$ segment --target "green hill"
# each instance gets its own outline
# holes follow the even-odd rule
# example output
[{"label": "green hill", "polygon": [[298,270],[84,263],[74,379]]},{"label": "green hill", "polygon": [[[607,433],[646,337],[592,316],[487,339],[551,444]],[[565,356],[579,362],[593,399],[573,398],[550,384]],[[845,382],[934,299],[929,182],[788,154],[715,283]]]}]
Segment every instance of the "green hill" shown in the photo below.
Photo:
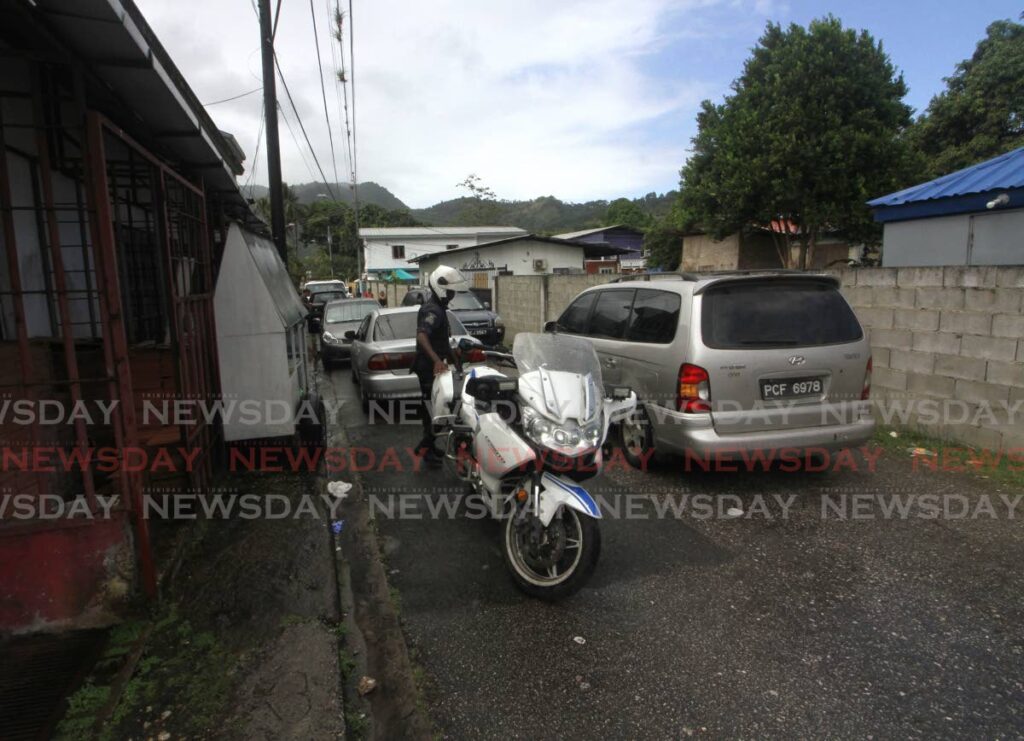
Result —
[{"label": "green hill", "polygon": [[[361,204],[373,204],[389,210],[398,210],[409,211],[408,207],[388,190],[375,182],[369,181],[359,184],[359,195]],[[312,183],[289,184],[296,194],[300,203],[305,204],[313,203],[321,193],[327,194],[328,190],[324,183]],[[340,202],[352,204],[353,200],[352,191],[347,183],[332,185],[334,195]],[[248,197],[257,199],[268,195],[268,187],[260,185],[254,185],[242,191]]]},{"label": "green hill", "polygon": [[[566,202],[550,195],[522,201],[479,200],[467,197],[443,201],[424,209],[411,209],[387,189],[377,183],[368,181],[359,185],[360,202],[364,205],[373,204],[390,211],[406,211],[417,221],[428,226],[470,226],[493,225],[517,226],[534,233],[551,234],[581,230],[601,226],[604,222],[610,200],[594,200],[581,203]],[[673,191],[662,195],[651,193],[631,201],[655,220],[667,213],[677,194]],[[303,183],[290,185],[301,204],[311,204],[317,200],[318,195],[327,191],[323,183]],[[352,193],[347,184],[334,185],[334,193],[341,202],[352,204]],[[268,188],[257,185],[249,188],[248,197],[257,198],[267,196]]]},{"label": "green hill", "polygon": [[[553,196],[543,196],[529,201],[480,201],[467,197],[445,201],[424,209],[414,209],[410,212],[416,220],[432,226],[453,225],[467,226],[484,225],[509,225],[519,227],[535,233],[553,234],[602,226],[609,204],[608,200],[595,200],[582,203],[565,202]],[[672,192],[661,195],[652,193],[632,201],[655,218],[667,213],[676,194]]]}]

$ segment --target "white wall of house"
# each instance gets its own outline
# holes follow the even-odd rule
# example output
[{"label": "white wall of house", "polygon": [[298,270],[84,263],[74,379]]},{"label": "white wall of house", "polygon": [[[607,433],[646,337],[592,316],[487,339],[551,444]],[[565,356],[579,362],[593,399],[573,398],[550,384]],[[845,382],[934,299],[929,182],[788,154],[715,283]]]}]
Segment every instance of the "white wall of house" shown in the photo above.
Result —
[{"label": "white wall of house", "polygon": [[525,230],[512,227],[419,227],[399,228],[382,228],[364,229],[360,231],[363,240],[366,271],[372,273],[401,269],[415,273],[416,265],[408,261],[421,255],[444,252],[448,249],[466,247],[515,236],[527,234]]},{"label": "white wall of house", "polygon": [[[514,275],[542,275],[564,270],[582,272],[584,268],[584,252],[582,246],[556,244],[537,240],[520,240],[503,244],[487,245],[446,255],[442,253],[433,255],[419,262],[421,275],[426,275],[442,264],[461,269],[472,270],[476,268],[490,267],[496,269],[487,273],[487,288],[493,288],[494,275],[499,268],[509,271]],[[535,269],[534,260],[544,260],[544,268],[540,270]],[[483,288],[486,286],[473,284],[475,288]]]}]

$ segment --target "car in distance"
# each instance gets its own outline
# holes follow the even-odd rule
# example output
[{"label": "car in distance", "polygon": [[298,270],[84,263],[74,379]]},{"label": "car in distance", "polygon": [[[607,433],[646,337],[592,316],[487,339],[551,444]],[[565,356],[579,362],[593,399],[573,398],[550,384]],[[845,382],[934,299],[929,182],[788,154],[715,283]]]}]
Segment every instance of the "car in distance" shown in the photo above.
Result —
[{"label": "car in distance", "polygon": [[308,322],[310,331],[318,331],[324,307],[329,302],[348,298],[350,294],[343,281],[333,281],[312,281],[306,283],[303,290],[309,290],[309,295],[304,299],[308,312]]},{"label": "car in distance", "polygon": [[620,426],[623,451],[632,464],[641,465],[654,450],[693,456],[702,461],[757,457],[777,458],[782,449],[804,456],[857,446],[870,438],[875,427],[868,399],[872,366],[870,345],[852,309],[840,293],[838,280],[829,275],[781,271],[766,271],[637,275],[585,290],[573,299],[557,321],[547,323],[544,330],[587,337],[601,360],[604,383],[632,386],[642,402],[642,412]]},{"label": "car in distance", "polygon": [[[491,346],[502,345],[505,337],[505,325],[499,316],[491,310],[489,304],[483,304],[472,292],[460,292],[449,302],[448,309],[456,315],[469,334],[486,345]],[[403,298],[402,306],[410,306],[422,304],[430,294],[430,288],[423,286],[411,286]]]},{"label": "car in distance", "polygon": [[[359,385],[362,404],[366,408],[370,400],[420,398],[419,380],[411,371],[416,352],[416,339],[418,306],[374,310],[365,317],[358,328],[347,333],[351,342],[351,368],[353,381]],[[457,317],[449,310],[448,314],[451,336],[457,340],[470,337]],[[482,362],[484,358],[481,350],[477,354],[464,358],[464,362]]]},{"label": "car in distance", "polygon": [[377,301],[370,299],[345,299],[328,302],[324,307],[320,338],[320,355],[325,369],[338,362],[349,360],[352,340],[346,337],[347,332],[358,329],[363,319],[380,306]]}]

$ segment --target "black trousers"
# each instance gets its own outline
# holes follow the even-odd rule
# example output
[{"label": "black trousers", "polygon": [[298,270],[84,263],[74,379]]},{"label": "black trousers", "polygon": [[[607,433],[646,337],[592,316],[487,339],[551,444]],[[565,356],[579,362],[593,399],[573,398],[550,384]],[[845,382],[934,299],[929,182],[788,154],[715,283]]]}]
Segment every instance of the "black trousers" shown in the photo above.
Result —
[{"label": "black trousers", "polygon": [[419,412],[421,417],[422,429],[422,437],[420,442],[417,446],[418,451],[425,448],[429,451],[434,451],[434,438],[432,432],[432,417],[429,403],[432,391],[433,377],[431,368],[430,374],[417,373],[420,387],[420,403]]}]

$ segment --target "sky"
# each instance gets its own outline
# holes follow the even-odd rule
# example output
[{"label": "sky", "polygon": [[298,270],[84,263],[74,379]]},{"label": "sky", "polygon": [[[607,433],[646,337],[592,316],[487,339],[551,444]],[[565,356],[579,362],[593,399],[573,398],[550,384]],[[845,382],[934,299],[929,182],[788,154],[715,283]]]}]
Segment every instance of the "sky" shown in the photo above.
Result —
[{"label": "sky", "polygon": [[[908,103],[921,112],[959,61],[969,56],[992,20],[1019,17],[1024,5],[1020,0],[832,0],[453,0],[352,0],[352,24],[343,1],[345,66],[353,83],[358,180],[378,182],[414,209],[467,193],[457,185],[473,172],[502,199],[527,199],[549,194],[573,202],[666,192],[678,186],[678,172],[687,157],[701,99],[722,100],[768,21],[805,24],[830,12],[850,27],[866,29],[878,38],[909,86]],[[253,91],[261,85],[258,22],[250,0],[135,0],[138,6],[201,101],[210,103]],[[341,86],[334,83],[341,51],[331,35],[334,0],[283,0],[276,42],[277,55],[300,117],[328,181],[347,181],[349,169]],[[262,96],[258,92],[207,107],[217,126],[234,134],[247,155],[245,181],[266,184],[265,144],[257,145],[262,119]],[[282,169],[287,182],[308,182],[321,179],[280,83],[277,90],[287,121],[281,121]],[[314,39],[319,38],[327,106],[325,117]],[[354,70],[348,55],[349,34],[354,26]],[[319,32],[314,35],[311,3]]]}]

